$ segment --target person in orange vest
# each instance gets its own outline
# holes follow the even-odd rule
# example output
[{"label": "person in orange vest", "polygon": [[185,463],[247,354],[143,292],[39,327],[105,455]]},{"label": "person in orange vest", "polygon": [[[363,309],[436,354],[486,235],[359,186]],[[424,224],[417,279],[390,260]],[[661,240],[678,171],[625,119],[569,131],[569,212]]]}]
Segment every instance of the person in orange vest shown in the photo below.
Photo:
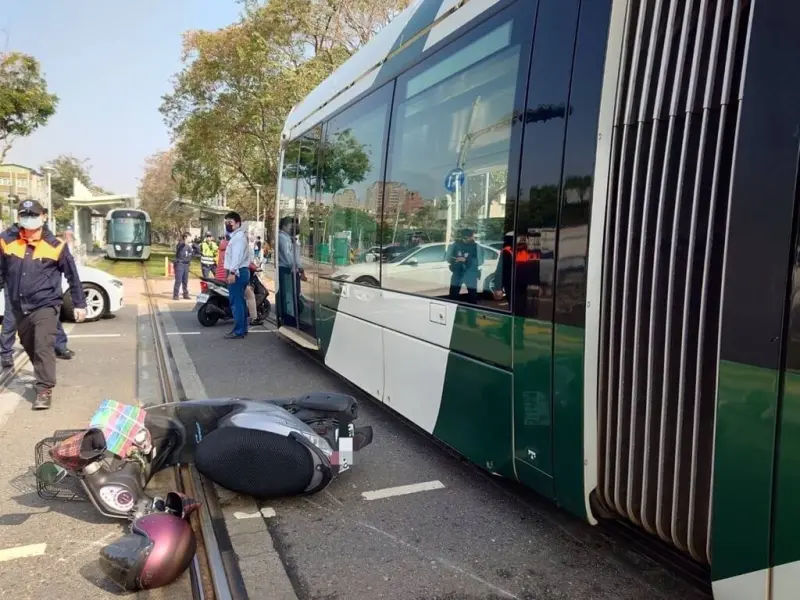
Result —
[{"label": "person in orange vest", "polygon": [[218,252],[216,262],[216,267],[215,278],[219,280],[226,280],[227,276],[224,266],[224,257],[229,241],[226,235],[220,241],[218,247]]}]

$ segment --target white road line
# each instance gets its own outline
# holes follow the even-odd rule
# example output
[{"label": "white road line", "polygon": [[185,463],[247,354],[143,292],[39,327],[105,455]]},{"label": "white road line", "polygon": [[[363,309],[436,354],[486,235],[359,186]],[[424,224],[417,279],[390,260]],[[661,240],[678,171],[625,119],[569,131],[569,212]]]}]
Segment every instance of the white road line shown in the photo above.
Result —
[{"label": "white road line", "polygon": [[261,508],[259,512],[252,513],[238,512],[234,512],[233,515],[236,519],[248,519],[261,517],[270,518],[276,516],[276,511],[269,507]]},{"label": "white road line", "polygon": [[68,335],[69,339],[94,338],[104,338],[121,337],[121,334],[117,333],[112,334],[80,334]]},{"label": "white road line", "polygon": [[47,546],[46,542],[45,543],[36,544],[14,547],[0,550],[0,562],[3,562],[28,557],[40,556],[44,554]]},{"label": "white road line", "polygon": [[175,332],[167,332],[166,336],[167,335],[169,336],[180,335],[199,335],[202,333],[198,331],[196,332],[185,332],[177,331]]},{"label": "white road line", "polygon": [[372,491],[363,492],[362,497],[366,500],[373,500],[380,499],[438,489],[442,489],[446,486],[436,479],[435,481],[426,482],[395,487]]}]

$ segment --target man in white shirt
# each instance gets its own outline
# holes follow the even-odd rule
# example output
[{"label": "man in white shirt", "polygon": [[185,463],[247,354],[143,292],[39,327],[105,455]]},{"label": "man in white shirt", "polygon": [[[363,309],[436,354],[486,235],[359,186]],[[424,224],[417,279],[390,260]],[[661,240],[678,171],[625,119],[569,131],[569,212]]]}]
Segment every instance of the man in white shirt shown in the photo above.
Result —
[{"label": "man in white shirt", "polygon": [[250,276],[249,265],[252,259],[252,249],[247,234],[243,229],[240,215],[235,212],[229,212],[225,217],[225,226],[230,238],[224,257],[224,268],[226,272],[229,292],[229,297],[235,325],[232,331],[225,335],[226,339],[243,339],[248,333],[247,311],[245,301],[245,289],[249,282]]}]

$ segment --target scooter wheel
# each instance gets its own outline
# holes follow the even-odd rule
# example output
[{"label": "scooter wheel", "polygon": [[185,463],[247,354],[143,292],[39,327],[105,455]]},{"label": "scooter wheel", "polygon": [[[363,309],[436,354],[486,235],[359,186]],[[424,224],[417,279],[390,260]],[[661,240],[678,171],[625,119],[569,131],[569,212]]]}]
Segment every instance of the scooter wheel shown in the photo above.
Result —
[{"label": "scooter wheel", "polygon": [[205,327],[211,327],[215,325],[219,319],[219,315],[213,314],[208,310],[209,304],[205,304],[197,311],[198,320],[201,325]]}]

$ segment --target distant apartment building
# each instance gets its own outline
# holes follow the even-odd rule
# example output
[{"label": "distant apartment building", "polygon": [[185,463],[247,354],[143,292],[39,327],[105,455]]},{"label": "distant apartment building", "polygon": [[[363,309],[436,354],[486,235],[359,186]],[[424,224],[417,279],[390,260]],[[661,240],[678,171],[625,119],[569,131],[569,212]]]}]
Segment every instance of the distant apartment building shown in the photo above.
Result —
[{"label": "distant apartment building", "polygon": [[15,164],[0,164],[0,218],[5,226],[13,217],[17,202],[14,198],[21,200],[28,199],[35,199],[45,205],[47,194],[46,176],[31,168]]},{"label": "distant apartment building", "polygon": [[336,195],[334,199],[335,205],[340,208],[355,209],[364,208],[359,205],[359,200],[355,190],[349,188],[343,190]]},{"label": "distant apartment building", "polygon": [[41,201],[45,200],[47,191],[46,186],[46,177],[40,173],[31,168],[15,164],[2,164],[0,167],[0,199],[8,201],[9,196],[18,196],[20,200],[29,198]]},{"label": "distant apartment building", "polygon": [[390,181],[384,182],[378,181],[369,187],[367,193],[367,210],[372,214],[379,214],[382,206],[384,215],[390,215],[395,214],[404,207],[408,193],[408,190],[405,184]]}]

